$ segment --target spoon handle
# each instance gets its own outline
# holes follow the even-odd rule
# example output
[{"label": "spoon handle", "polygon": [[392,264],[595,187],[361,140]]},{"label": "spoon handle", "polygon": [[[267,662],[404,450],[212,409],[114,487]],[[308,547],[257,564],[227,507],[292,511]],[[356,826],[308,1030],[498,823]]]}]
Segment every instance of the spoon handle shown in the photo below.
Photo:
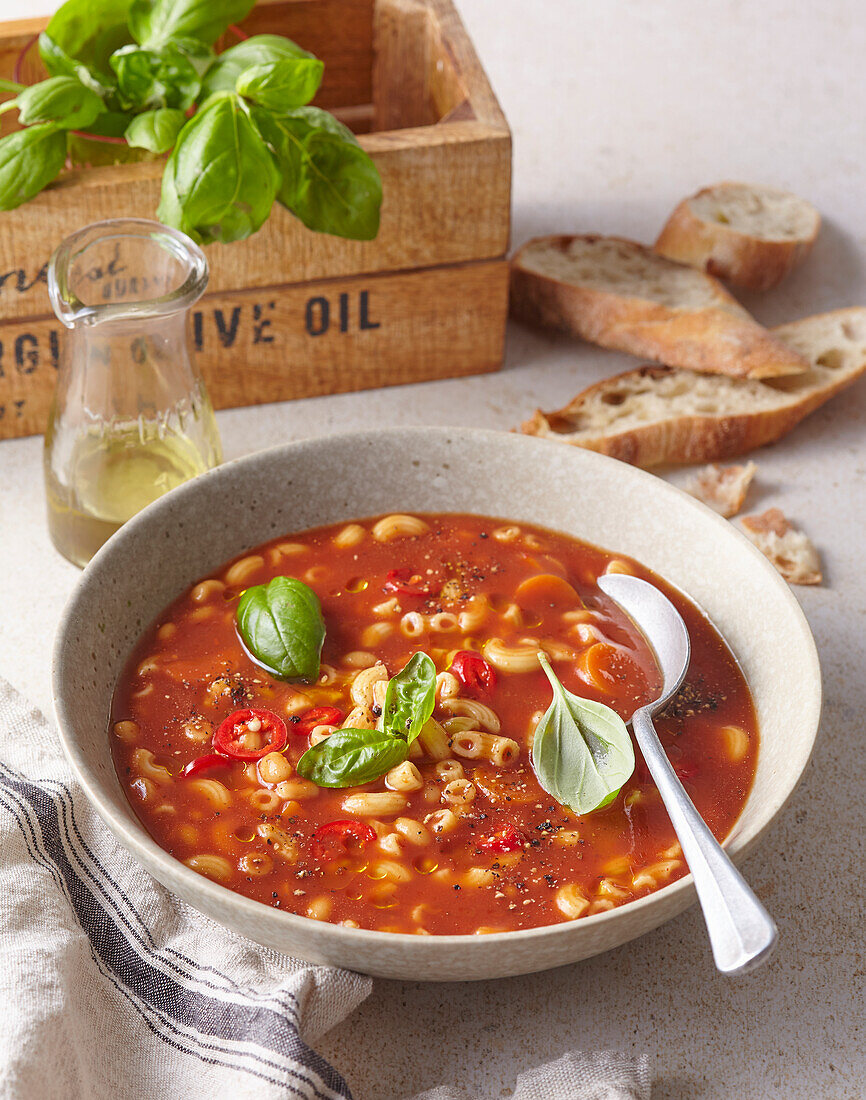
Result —
[{"label": "spoon handle", "polygon": [[744,973],[759,966],[771,953],[778,937],[775,923],[715,838],[685,791],[660,743],[648,711],[642,708],[634,714],[632,723],[636,739],[674,827],[694,881],[718,970],[726,974]]}]

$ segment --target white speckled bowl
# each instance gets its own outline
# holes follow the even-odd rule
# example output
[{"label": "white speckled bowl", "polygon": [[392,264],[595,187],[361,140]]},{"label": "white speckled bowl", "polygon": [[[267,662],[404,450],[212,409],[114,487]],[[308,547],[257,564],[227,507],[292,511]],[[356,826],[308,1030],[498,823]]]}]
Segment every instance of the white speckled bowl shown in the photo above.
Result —
[{"label": "white speckled bowl", "polygon": [[227,464],[171,492],[125,525],[87,567],[63,615],[56,643],[53,676],[56,712],[66,753],[90,800],[120,842],[166,887],[219,922],[273,948],[314,961],[388,977],[431,980],[486,979],[536,971],[579,960],[624,943],[678,914],[696,899],[690,876],[629,905],[570,923],[504,934],[430,937],[349,929],[281,912],[230,891],[186,868],[151,840],[128,805],[114,771],[106,731],[114,681],[140,632],[184,587],[238,553],[281,533],[391,511],[469,511],[544,525],[636,558],[680,588],[705,609],[738,656],[753,692],[763,739],[754,788],[728,842],[734,859],[745,856],[789,798],[806,766],[816,734],[821,706],[820,670],[813,640],[797,602],[771,566],[731,524],[656,477],[593,453],[521,436],[472,430],[400,429],[342,435],[285,445]]}]

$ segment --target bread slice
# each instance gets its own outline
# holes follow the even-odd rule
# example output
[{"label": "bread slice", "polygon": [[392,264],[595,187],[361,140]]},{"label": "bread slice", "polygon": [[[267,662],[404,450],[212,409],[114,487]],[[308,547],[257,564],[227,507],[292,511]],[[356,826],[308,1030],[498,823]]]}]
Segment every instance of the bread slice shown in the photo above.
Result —
[{"label": "bread slice", "polygon": [[792,584],[819,585],[823,580],[820,557],[814,545],[804,533],[794,528],[778,508],[771,508],[761,514],[743,517],[741,522],[744,533],[772,563],[780,574]]},{"label": "bread slice", "polygon": [[731,518],[740,512],[757,469],[756,463],[750,461],[744,465],[735,465],[723,467],[713,464],[703,467],[691,478],[685,487],[686,491],[726,518]]},{"label": "bread slice", "polygon": [[733,182],[725,182],[702,190],[682,201],[672,214],[656,242],[655,250],[665,257],[692,265],[731,283],[754,290],[764,290],[774,286],[794,267],[806,258],[817,236],[821,221],[819,212],[809,203],[790,193],[767,187]]},{"label": "bread slice", "polygon": [[807,369],[801,358],[760,326],[717,280],[691,267],[666,259],[645,246],[621,238],[594,236],[559,236],[533,239],[517,251],[511,262],[511,303],[514,316],[528,322],[558,328],[598,344],[692,370],[741,377],[762,378],[794,374]]},{"label": "bread slice", "polygon": [[601,382],[581,392],[562,410],[546,414],[539,410],[522,427],[523,432],[588,448],[643,467],[672,463],[702,463],[727,459],[778,439],[813,411],[866,372],[866,308],[858,307],[812,316],[774,329],[774,334],[806,357],[812,365],[806,374],[761,381],[713,376],[662,366],[645,366]]}]

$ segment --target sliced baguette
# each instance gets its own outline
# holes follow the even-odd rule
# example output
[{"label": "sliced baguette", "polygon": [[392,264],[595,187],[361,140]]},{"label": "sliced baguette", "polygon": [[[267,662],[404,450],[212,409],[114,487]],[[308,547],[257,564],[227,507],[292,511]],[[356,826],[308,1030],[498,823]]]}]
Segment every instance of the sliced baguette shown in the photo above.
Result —
[{"label": "sliced baguette", "polygon": [[581,392],[564,409],[546,415],[539,410],[522,427],[523,432],[591,449],[643,467],[663,464],[712,462],[737,456],[780,438],[813,411],[866,372],[866,307],[835,310],[773,329],[775,334],[807,358],[812,366],[805,374],[763,381],[730,379],[661,366],[646,366],[601,382]]},{"label": "sliced baguette", "polygon": [[681,202],[673,212],[656,242],[655,250],[665,257],[695,266],[725,281],[754,290],[765,290],[778,284],[790,270],[806,258],[817,236],[821,220],[818,211],[809,203],[790,193],[767,187],[725,182],[700,191]]},{"label": "sliced baguette", "polygon": [[533,239],[517,251],[511,262],[511,299],[513,316],[528,322],[558,328],[595,343],[676,366],[737,377],[762,378],[795,374],[807,369],[803,360],[759,325],[717,280],[691,267],[661,257],[650,248],[622,238],[594,236],[559,236]]}]

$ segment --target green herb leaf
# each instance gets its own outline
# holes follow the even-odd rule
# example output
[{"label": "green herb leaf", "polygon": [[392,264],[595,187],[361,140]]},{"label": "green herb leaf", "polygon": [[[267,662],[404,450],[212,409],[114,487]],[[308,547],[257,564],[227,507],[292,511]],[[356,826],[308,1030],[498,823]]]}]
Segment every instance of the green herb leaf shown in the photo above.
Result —
[{"label": "green herb leaf", "polygon": [[297,773],[322,787],[338,788],[362,785],[374,781],[407,758],[409,746],[406,741],[379,730],[346,728],[336,731],[303,754],[297,765]]},{"label": "green herb leaf", "polygon": [[633,746],[624,722],[612,709],[600,703],[578,697],[565,689],[553,672],[545,655],[539,651],[539,661],[553,687],[553,700],[536,727],[532,749],[533,767],[541,787],[559,802],[579,814],[589,814],[612,801],[633,772],[635,763]]},{"label": "green herb leaf", "polygon": [[132,112],[106,111],[97,117],[93,123],[88,127],[88,133],[103,136],[122,137],[135,116]]},{"label": "green herb leaf", "polygon": [[308,586],[294,578],[279,575],[268,583],[248,588],[240,598],[236,615],[239,634],[253,658],[278,679],[314,681],[319,673],[321,651],[325,634],[325,627],[318,598]]},{"label": "green herb leaf", "polygon": [[55,76],[27,88],[17,96],[15,103],[19,111],[19,121],[24,125],[46,122],[52,122],[62,129],[87,129],[104,109],[104,103],[99,95],[72,76]]},{"label": "green herb leaf", "polygon": [[174,145],[178,134],[186,122],[185,112],[179,109],[161,108],[136,115],[125,131],[126,142],[132,147],[143,148],[158,154],[166,152]]},{"label": "green herb leaf", "polygon": [[236,91],[241,95],[262,106],[275,110],[283,110],[305,105],[314,97],[321,83],[324,70],[324,63],[315,59],[293,58],[250,66],[237,80]]},{"label": "green herb leaf", "polygon": [[432,714],[435,706],[436,670],[434,662],[426,653],[416,652],[400,672],[389,681],[383,707],[382,726],[385,733],[404,739],[411,746]]},{"label": "green herb leaf", "polygon": [[59,174],[65,164],[67,145],[65,132],[52,123],[41,123],[13,133],[0,140],[0,210],[14,209],[34,196]]},{"label": "green herb leaf", "polygon": [[130,0],[66,0],[51,19],[39,40],[39,52],[45,66],[51,75],[76,75],[86,83],[77,67],[81,66],[95,77],[109,85],[113,82],[108,59],[117,49],[131,41],[128,23]]},{"label": "green herb leaf", "polygon": [[279,173],[269,150],[252,124],[243,101],[234,94],[221,93],[205,103],[181,131],[163,174],[162,197],[157,213],[161,221],[185,232],[198,242],[229,241],[246,238],[259,229],[269,214],[280,180]]},{"label": "green herb leaf", "polygon": [[296,59],[315,60],[314,55],[305,50],[287,38],[275,35],[255,35],[221,53],[213,65],[208,71],[203,82],[202,96],[207,97],[219,91],[234,91],[238,80],[246,70],[253,66],[271,64],[279,61]]},{"label": "green herb leaf", "polygon": [[[110,58],[110,63],[117,76],[118,93],[121,105],[125,108],[153,109],[167,107],[185,110],[195,103],[201,88],[200,68],[204,59],[200,53],[198,66],[188,53],[173,42],[155,50],[132,45],[120,49]],[[199,43],[198,47],[207,56],[212,56],[210,49]]]},{"label": "green herb leaf", "polygon": [[353,134],[327,112],[313,107],[304,107],[277,114],[255,106],[250,112],[255,125],[274,153],[283,179],[276,197],[310,229],[359,240],[373,239],[378,233],[382,195],[381,179],[373,162],[358,144]]},{"label": "green herb leaf", "polygon": [[101,96],[110,96],[113,85],[110,79],[101,75],[99,76],[85,65],[66,54],[44,31],[39,37],[39,52],[46,69],[53,76],[72,76]]},{"label": "green herb leaf", "polygon": [[141,46],[156,46],[179,36],[193,37],[209,45],[213,44],[230,24],[239,22],[247,15],[254,5],[255,0],[132,0],[129,13],[129,26],[133,37]]}]

